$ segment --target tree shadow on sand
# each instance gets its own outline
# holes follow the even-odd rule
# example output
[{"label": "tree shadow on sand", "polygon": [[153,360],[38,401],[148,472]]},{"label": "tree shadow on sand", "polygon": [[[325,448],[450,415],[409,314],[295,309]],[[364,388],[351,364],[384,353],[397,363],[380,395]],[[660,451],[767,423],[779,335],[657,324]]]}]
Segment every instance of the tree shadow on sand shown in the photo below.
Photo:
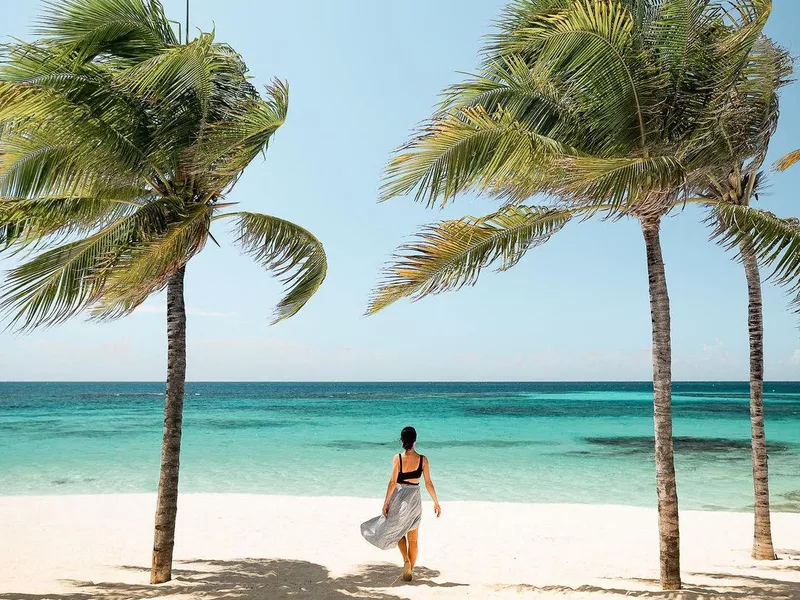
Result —
[{"label": "tree shadow on sand", "polygon": [[[519,585],[506,587],[519,591],[550,592],[562,594],[568,597],[573,594],[596,594],[611,597],[663,600],[800,600],[800,582],[781,579],[775,579],[743,574],[738,575],[714,573],[692,573],[691,576],[720,580],[718,585],[697,585],[689,581],[684,581],[684,589],[677,591],[663,591],[656,589],[644,590],[610,586],[586,585],[574,587],[556,585],[542,586]],[[658,580],[626,579],[624,581],[643,583],[658,588]]]},{"label": "tree shadow on sand", "polygon": [[[232,561],[210,560],[182,561],[187,568],[173,570],[173,580],[167,584],[153,585],[112,582],[96,583],[70,580],[66,582],[74,587],[76,591],[59,594],[26,594],[0,593],[1,600],[126,600],[155,599],[169,596],[176,600],[185,597],[201,600],[289,600],[305,599],[324,600],[350,600],[354,597],[365,600],[405,600],[400,589],[395,594],[386,589],[396,585],[411,585],[435,587],[453,587],[465,585],[456,583],[437,583],[432,580],[440,576],[438,571],[422,568],[415,569],[415,580],[411,582],[398,581],[399,568],[392,565],[368,565],[353,574],[333,579],[324,566],[304,561],[257,559],[241,559]],[[121,567],[126,570],[149,572],[143,567]]]}]

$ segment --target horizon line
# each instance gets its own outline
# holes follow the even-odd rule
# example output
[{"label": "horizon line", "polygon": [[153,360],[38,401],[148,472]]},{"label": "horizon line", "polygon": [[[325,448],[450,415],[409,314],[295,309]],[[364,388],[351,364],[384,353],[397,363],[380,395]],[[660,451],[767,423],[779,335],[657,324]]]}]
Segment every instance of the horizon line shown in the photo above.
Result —
[{"label": "horizon line", "polygon": [[[387,380],[228,380],[199,380],[186,380],[186,383],[251,383],[274,384],[278,383],[293,384],[333,383],[350,384],[375,383],[400,384],[405,383],[423,383],[442,384],[449,383],[482,384],[573,383],[627,383],[652,384],[652,380]],[[9,383],[154,383],[165,383],[165,380],[143,380],[0,380],[0,384]],[[672,384],[679,383],[729,383],[750,384],[749,380],[719,379],[689,379],[685,380],[672,380]],[[763,383],[800,383],[800,379],[793,380],[764,380]]]}]

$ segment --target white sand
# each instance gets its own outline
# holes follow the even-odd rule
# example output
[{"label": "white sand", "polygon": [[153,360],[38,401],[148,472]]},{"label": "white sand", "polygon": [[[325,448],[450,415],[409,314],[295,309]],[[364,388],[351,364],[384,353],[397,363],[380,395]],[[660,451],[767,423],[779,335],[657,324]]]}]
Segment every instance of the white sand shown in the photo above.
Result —
[{"label": "white sand", "polygon": [[218,494],[199,494],[180,497],[173,582],[160,586],[148,586],[154,495],[0,497],[0,599],[14,598],[60,600],[167,598],[267,600],[297,598],[344,600],[355,597],[377,600],[475,598],[598,598],[615,597],[709,599],[800,599],[800,514],[773,514],[774,536],[782,560],[763,564],[749,559],[752,516],[738,513],[684,512],[681,516],[684,592],[659,593],[655,510],[642,508],[578,505],[539,505],[475,502],[444,502],[442,519],[435,520],[431,505],[426,503],[420,537],[420,555],[416,582],[399,583],[399,552],[376,550],[360,537],[358,524],[377,513],[381,500]]}]

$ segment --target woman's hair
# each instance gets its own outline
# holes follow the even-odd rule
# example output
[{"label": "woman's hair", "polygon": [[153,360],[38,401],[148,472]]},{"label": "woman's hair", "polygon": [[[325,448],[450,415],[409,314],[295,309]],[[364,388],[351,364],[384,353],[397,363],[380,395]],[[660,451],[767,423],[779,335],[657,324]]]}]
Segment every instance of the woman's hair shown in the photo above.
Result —
[{"label": "woman's hair", "polygon": [[413,446],[416,441],[417,437],[417,433],[414,427],[409,426],[404,428],[401,432],[400,440],[404,449],[409,451]]}]

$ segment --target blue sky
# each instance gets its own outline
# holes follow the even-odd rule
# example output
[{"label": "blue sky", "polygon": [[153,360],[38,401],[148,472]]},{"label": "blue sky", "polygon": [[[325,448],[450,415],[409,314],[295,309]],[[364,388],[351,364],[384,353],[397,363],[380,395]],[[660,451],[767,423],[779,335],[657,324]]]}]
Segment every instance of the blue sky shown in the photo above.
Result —
[{"label": "blue sky", "polygon": [[[424,299],[417,303],[401,302],[370,318],[362,316],[370,291],[391,251],[423,223],[445,218],[486,214],[494,208],[491,200],[463,197],[446,210],[429,210],[404,198],[375,203],[382,170],[390,153],[431,110],[441,89],[475,67],[481,41],[504,4],[504,0],[413,0],[405,2],[347,1],[302,3],[271,0],[192,0],[192,30],[216,28],[217,40],[229,42],[243,54],[257,83],[265,83],[275,75],[290,82],[290,117],[271,145],[266,161],[255,161],[229,197],[248,210],[267,212],[294,221],[314,232],[325,244],[330,264],[328,280],[304,310],[292,319],[270,328],[268,318],[281,293],[278,283],[229,244],[231,237],[225,227],[214,232],[224,247],[209,246],[188,267],[186,297],[189,316],[188,378],[194,380],[645,380],[651,379],[649,313],[644,248],[637,222],[571,224],[508,273],[485,272],[476,287]],[[662,237],[672,309],[673,373],[675,380],[747,380],[746,290],[741,266],[710,242],[699,211],[689,208],[663,222]],[[79,318],[57,328],[25,334],[0,333],[0,380],[163,380],[166,352],[164,296],[155,296],[135,314],[115,323],[95,324]],[[797,317],[787,313],[784,292],[764,285],[766,377],[773,380],[800,380],[800,332]],[[792,172],[772,175],[769,193],[762,194],[760,206],[783,216],[798,215],[799,167]],[[770,162],[798,144],[800,84],[795,84],[782,93],[784,113],[771,147]],[[767,31],[795,54],[800,53],[800,3],[777,0]],[[1,34],[28,39],[41,3],[29,0],[4,13]],[[170,17],[183,20],[183,0],[164,0]]]}]

